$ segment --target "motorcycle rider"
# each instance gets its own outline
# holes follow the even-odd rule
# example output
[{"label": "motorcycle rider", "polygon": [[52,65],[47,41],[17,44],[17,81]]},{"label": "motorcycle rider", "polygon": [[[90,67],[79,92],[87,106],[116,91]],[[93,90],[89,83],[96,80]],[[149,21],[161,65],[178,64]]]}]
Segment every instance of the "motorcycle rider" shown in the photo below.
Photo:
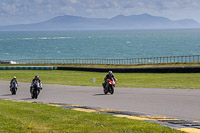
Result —
[{"label": "motorcycle rider", "polygon": [[13,81],[14,83],[15,81],[18,86],[18,83],[15,75],[12,80],[10,82],[10,91],[11,89]]},{"label": "motorcycle rider", "polygon": [[113,71],[109,71],[105,78],[104,79],[103,87],[106,88],[107,87],[109,83],[109,79],[112,79],[113,78],[116,83],[117,80],[112,72]]},{"label": "motorcycle rider", "polygon": [[31,95],[32,93],[33,86],[35,81],[38,81],[39,82],[39,86],[40,86],[39,90],[38,90],[40,94],[40,90],[42,90],[42,84],[40,79],[38,75],[36,75],[34,79],[32,81],[30,89]]}]

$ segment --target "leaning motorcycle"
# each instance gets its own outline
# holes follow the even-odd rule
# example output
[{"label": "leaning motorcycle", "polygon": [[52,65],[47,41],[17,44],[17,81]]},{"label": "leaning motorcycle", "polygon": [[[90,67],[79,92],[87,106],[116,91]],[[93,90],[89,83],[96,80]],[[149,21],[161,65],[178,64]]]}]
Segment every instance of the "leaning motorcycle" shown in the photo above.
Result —
[{"label": "leaning motorcycle", "polygon": [[104,90],[104,94],[108,94],[106,93],[110,92],[108,93],[113,94],[114,93],[115,81],[113,78],[112,79],[108,79],[108,85],[105,85],[105,88],[103,85]]},{"label": "leaning motorcycle", "polygon": [[40,92],[41,87],[39,82],[37,81],[35,81],[32,86],[31,93],[32,100],[33,99],[37,99],[38,96]]},{"label": "leaning motorcycle", "polygon": [[18,86],[19,85],[15,82],[12,82],[12,84],[10,88],[11,93],[12,95],[16,95],[17,90]]}]

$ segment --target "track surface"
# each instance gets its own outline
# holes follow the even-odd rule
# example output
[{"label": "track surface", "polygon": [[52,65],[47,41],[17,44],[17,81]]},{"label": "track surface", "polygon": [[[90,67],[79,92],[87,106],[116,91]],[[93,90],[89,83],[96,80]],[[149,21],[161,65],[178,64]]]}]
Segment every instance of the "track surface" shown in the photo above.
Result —
[{"label": "track surface", "polygon": [[140,88],[115,88],[115,93],[112,95],[104,95],[102,87],[79,87],[75,86],[53,85],[48,85],[44,84],[43,87],[44,88],[39,95],[38,99],[31,99],[30,93],[29,91],[30,83],[19,83],[19,88],[16,95],[11,95],[8,87],[10,82],[4,81],[0,81],[0,98],[6,99],[21,100],[29,101],[48,102],[64,103],[69,104],[83,105],[93,107],[98,107],[106,109],[112,109],[124,111],[128,111],[148,114],[158,116],[164,116],[176,118],[180,119],[196,121],[200,121],[200,90],[178,89],[162,89]]}]

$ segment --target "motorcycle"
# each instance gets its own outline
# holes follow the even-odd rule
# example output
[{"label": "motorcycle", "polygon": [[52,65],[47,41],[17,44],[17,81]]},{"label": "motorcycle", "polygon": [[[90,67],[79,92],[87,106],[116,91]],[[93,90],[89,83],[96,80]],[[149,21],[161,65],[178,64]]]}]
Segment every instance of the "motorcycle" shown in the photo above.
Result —
[{"label": "motorcycle", "polygon": [[115,81],[113,78],[112,79],[108,79],[108,85],[103,86],[104,90],[104,94],[108,94],[106,93],[110,92],[108,93],[113,94],[114,93]]},{"label": "motorcycle", "polygon": [[31,95],[32,99],[37,99],[38,96],[40,92],[41,88],[40,83],[37,81],[35,81],[31,87],[32,87],[31,91]]},{"label": "motorcycle", "polygon": [[15,82],[12,82],[12,84],[10,88],[11,93],[12,95],[16,95],[17,90],[18,86],[19,85]]}]

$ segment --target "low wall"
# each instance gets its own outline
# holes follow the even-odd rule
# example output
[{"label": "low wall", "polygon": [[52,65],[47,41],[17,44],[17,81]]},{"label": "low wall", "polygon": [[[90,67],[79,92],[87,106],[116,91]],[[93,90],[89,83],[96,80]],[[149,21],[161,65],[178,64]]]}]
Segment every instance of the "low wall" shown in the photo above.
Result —
[{"label": "low wall", "polygon": [[141,68],[96,68],[78,67],[63,67],[45,66],[5,66],[3,67],[4,66],[0,67],[0,70],[67,70],[82,71],[99,72],[106,72],[111,71],[119,73],[200,73],[200,66],[182,67],[159,67]]},{"label": "low wall", "polygon": [[0,66],[0,70],[54,70],[57,69],[53,66],[6,66],[4,67],[3,65],[1,68]]},{"label": "low wall", "polygon": [[192,66],[190,67],[159,67],[143,68],[94,68],[78,67],[57,67],[57,70],[69,70],[82,71],[99,72],[106,72],[111,71],[119,73],[200,73],[200,66]]}]

